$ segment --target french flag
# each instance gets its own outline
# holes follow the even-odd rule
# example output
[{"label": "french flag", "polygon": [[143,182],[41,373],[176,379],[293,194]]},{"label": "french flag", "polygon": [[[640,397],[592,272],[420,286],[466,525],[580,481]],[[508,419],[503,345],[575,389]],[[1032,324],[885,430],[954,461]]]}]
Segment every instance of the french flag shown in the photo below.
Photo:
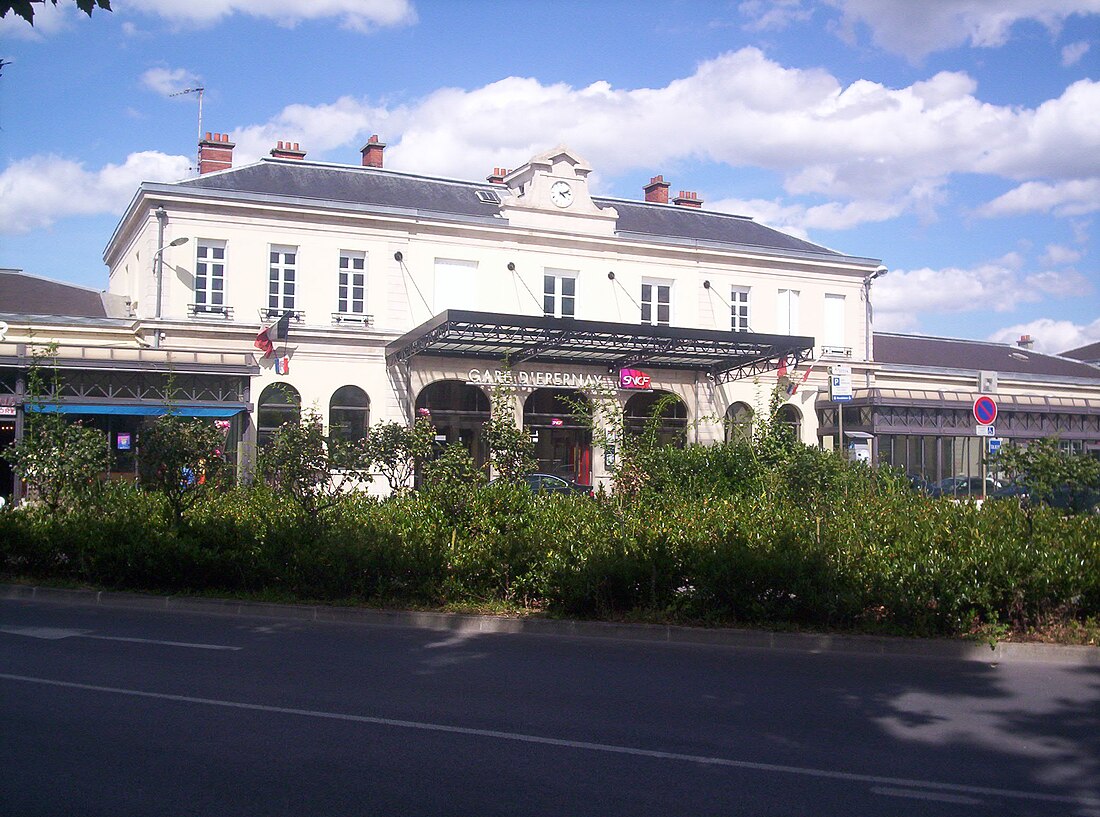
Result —
[{"label": "french flag", "polygon": [[287,337],[291,313],[286,311],[278,320],[262,328],[254,342],[255,347],[263,351],[263,358],[271,357],[275,352],[275,344],[280,341],[285,341]]}]

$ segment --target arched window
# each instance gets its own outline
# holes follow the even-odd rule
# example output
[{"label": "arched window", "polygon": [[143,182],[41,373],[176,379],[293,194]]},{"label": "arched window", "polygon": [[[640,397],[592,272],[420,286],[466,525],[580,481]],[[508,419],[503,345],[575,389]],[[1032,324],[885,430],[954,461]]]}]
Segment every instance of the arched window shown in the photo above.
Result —
[{"label": "arched window", "polygon": [[300,418],[301,397],[297,389],[285,383],[273,383],[264,388],[257,403],[257,445],[262,448],[269,441],[273,432],[286,422],[298,422]]},{"label": "arched window", "polygon": [[795,440],[801,440],[801,433],[802,415],[798,408],[790,404],[786,404],[780,407],[776,415],[776,421],[789,429]]},{"label": "arched window", "polygon": [[369,426],[370,400],[365,391],[357,386],[347,385],[336,390],[331,397],[329,407],[329,427],[331,436],[351,442],[366,438]]},{"label": "arched window", "polygon": [[626,431],[640,435],[655,424],[657,443],[661,445],[674,445],[682,448],[686,443],[687,409],[683,401],[677,396],[665,391],[656,390],[649,392],[640,392],[630,397],[625,406],[625,421]]},{"label": "arched window", "polygon": [[591,447],[592,443],[591,424],[592,409],[589,399],[580,391],[544,388],[533,391],[524,401],[523,425],[529,428],[535,441],[535,454],[539,472],[548,473],[584,484],[591,484]]},{"label": "arched window", "polygon": [[435,382],[425,387],[416,398],[415,407],[418,413],[426,409],[436,430],[436,442],[441,445],[460,442],[465,446],[479,467],[488,464],[489,451],[484,440],[483,427],[490,419],[490,404],[488,396],[478,387],[455,380],[445,380]]},{"label": "arched window", "polygon": [[754,411],[749,405],[743,402],[736,402],[728,407],[725,417],[725,436],[726,442],[750,442],[752,438],[752,429],[754,418]]}]

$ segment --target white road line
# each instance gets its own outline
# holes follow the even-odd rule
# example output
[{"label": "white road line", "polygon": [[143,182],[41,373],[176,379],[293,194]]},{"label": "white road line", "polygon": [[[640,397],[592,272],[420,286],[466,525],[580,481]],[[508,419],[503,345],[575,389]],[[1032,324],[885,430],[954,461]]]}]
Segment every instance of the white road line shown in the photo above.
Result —
[{"label": "white road line", "polygon": [[888,796],[900,797],[958,804],[964,804],[977,805],[983,802],[976,798],[958,795],[942,794],[942,793],[909,789],[902,789],[887,787],[872,787],[871,791],[876,794]]},{"label": "white road line", "polygon": [[210,644],[182,642],[124,637],[115,637],[95,635],[83,635],[78,637],[100,640],[138,643],[182,647],[198,649],[215,650],[238,651],[243,647]]},{"label": "white road line", "polygon": [[124,637],[117,637],[98,635],[93,635],[91,630],[66,629],[43,627],[26,627],[0,626],[0,633],[4,633],[48,640],[58,640],[68,638],[84,638],[100,640],[149,644],[199,649],[237,651],[243,649],[238,646],[232,646]]},{"label": "white road line", "polygon": [[955,793],[967,795],[984,795],[1009,799],[1061,803],[1100,808],[1100,797],[1062,795],[843,772],[832,770],[745,761],[582,741],[568,740],[518,733],[324,711],[266,705],[96,685],[29,676],[0,673],[0,680],[121,695],[133,697],[321,719],[478,737],[663,760],[681,761],[722,767],[796,775],[800,776],[922,789],[932,793]]}]

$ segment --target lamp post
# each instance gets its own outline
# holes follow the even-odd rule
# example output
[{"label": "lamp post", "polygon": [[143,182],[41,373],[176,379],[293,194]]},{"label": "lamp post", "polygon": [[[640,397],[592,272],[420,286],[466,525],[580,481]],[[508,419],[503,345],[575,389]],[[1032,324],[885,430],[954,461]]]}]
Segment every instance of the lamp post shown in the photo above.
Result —
[{"label": "lamp post", "polygon": [[[179,246],[188,242],[188,237],[180,237],[163,246],[163,228],[167,218],[162,207],[156,211],[159,224],[159,231],[158,242],[161,246],[154,252],[152,261],[153,269],[156,280],[156,294],[155,317],[158,321],[161,317],[162,307],[163,264],[164,266],[163,254],[168,248]],[[154,347],[160,347],[160,332],[157,328],[154,337]]]},{"label": "lamp post", "polygon": [[872,282],[876,279],[887,274],[889,270],[884,266],[879,266],[876,270],[863,279],[863,297],[865,304],[865,350],[866,372],[866,383],[868,390],[871,385],[871,330],[873,313],[870,296]]}]

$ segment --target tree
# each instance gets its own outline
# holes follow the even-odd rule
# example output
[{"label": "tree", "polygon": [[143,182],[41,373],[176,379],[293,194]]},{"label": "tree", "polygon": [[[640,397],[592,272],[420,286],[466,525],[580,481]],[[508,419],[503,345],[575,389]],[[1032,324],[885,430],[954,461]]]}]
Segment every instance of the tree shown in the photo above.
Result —
[{"label": "tree", "polygon": [[[35,11],[34,6],[48,1],[57,7],[59,0],[0,0],[0,17],[6,17],[9,11],[13,11],[16,15],[21,17],[33,26]],[[90,16],[95,8],[99,8],[105,11],[111,11],[110,0],[75,0],[77,8]]]},{"label": "tree", "polygon": [[259,456],[259,472],[262,478],[276,490],[290,495],[309,517],[316,517],[322,512],[342,502],[349,490],[373,479],[370,470],[371,456],[367,441],[350,441],[326,435],[320,414],[314,408],[303,412],[299,421],[285,423],[276,430]]},{"label": "tree", "polygon": [[48,388],[43,371],[45,360],[57,357],[57,344],[51,344],[43,349],[34,349],[28,372],[28,413],[23,438],[2,452],[21,479],[25,481],[36,491],[38,498],[52,510],[56,510],[66,502],[74,501],[87,494],[98,482],[98,477],[110,468],[110,451],[106,435],[101,431],[70,422],[57,409],[62,385],[55,360],[52,371],[52,381]]},{"label": "tree", "polygon": [[1026,447],[1014,445],[1002,448],[993,461],[994,466],[1026,489],[1029,495],[1036,500],[1049,501],[1057,494],[1064,494],[1070,506],[1076,506],[1081,499],[1100,490],[1100,462],[1086,454],[1075,454],[1062,449],[1056,438],[1045,438],[1029,443]]},{"label": "tree", "polygon": [[397,422],[380,423],[372,428],[367,443],[367,455],[372,464],[386,479],[393,494],[401,493],[408,488],[417,466],[431,455],[434,436],[434,427],[426,409],[422,409],[411,427]]},{"label": "tree", "polygon": [[138,435],[142,484],[162,493],[166,497],[177,525],[186,509],[205,493],[222,482],[228,468],[223,456],[225,435],[215,424],[196,418],[182,418],[170,412],[159,417]]},{"label": "tree", "polygon": [[490,462],[496,477],[506,482],[517,482],[537,469],[537,461],[534,455],[534,443],[529,429],[516,427],[514,410],[514,388],[499,386],[492,390],[490,419],[485,425],[484,435],[489,451]]}]

